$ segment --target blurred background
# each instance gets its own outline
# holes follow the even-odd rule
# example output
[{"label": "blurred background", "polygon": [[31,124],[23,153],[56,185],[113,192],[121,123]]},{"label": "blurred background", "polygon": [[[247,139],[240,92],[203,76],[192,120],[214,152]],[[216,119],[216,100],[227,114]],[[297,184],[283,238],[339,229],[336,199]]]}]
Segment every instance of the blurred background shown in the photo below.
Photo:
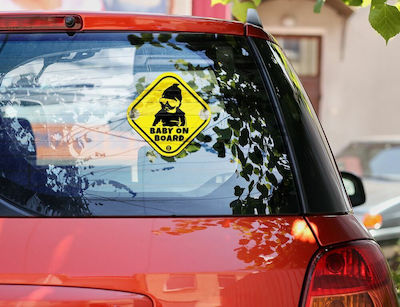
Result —
[{"label": "blurred background", "polygon": [[[343,0],[327,0],[320,14],[313,13],[314,0],[262,0],[257,9],[265,29],[276,37],[297,71],[321,121],[341,170],[347,170],[363,178],[367,196],[367,203],[354,209],[356,215],[382,245],[394,269],[398,266],[398,247],[395,243],[400,237],[400,126],[399,122],[400,106],[397,85],[399,81],[398,73],[400,66],[397,59],[400,48],[400,40],[397,36],[387,44],[371,27],[368,22],[369,8],[352,8],[344,4]],[[211,0],[15,0],[0,0],[0,9],[4,11],[11,10],[73,10],[126,11],[210,17],[226,19],[232,19],[231,5],[211,4]]]}]

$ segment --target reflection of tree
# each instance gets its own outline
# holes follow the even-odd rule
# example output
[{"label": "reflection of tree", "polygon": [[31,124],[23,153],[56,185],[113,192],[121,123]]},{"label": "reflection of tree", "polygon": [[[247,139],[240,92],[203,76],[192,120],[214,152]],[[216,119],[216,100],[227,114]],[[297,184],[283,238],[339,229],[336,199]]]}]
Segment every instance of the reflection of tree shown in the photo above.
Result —
[{"label": "reflection of tree", "polygon": [[[283,149],[282,140],[279,129],[274,120],[275,116],[267,104],[265,90],[258,74],[258,70],[253,61],[250,52],[242,41],[231,36],[223,36],[209,35],[199,40],[199,35],[179,34],[174,38],[169,34],[163,34],[156,36],[149,34],[129,35],[130,42],[138,48],[147,44],[161,48],[170,47],[180,51],[182,46],[213,61],[212,66],[195,65],[184,59],[174,60],[174,67],[184,75],[190,74],[191,79],[188,83],[204,100],[221,112],[214,114],[213,120],[205,130],[184,150],[178,156],[170,158],[162,157],[166,161],[173,162],[197,151],[202,147],[217,154],[221,158],[232,156],[236,161],[240,162],[241,169],[237,174],[248,182],[245,186],[236,185],[233,192],[237,199],[230,203],[233,214],[243,214],[247,215],[273,213],[297,212],[297,208],[290,207],[297,205],[289,163]],[[137,90],[144,90],[147,85],[139,83]],[[222,112],[227,114],[226,118],[219,118]],[[141,78],[141,83],[146,80]]]},{"label": "reflection of tree", "polygon": [[[155,234],[162,235],[170,235],[177,236],[184,235],[198,231],[202,231],[211,228],[228,228],[237,230],[240,234],[235,251],[238,259],[242,261],[246,264],[248,269],[272,268],[272,266],[288,266],[287,259],[284,255],[289,251],[296,250],[296,246],[307,244],[315,244],[315,240],[309,228],[303,219],[287,218],[278,218],[277,217],[260,219],[248,218],[216,218],[178,219],[173,221],[174,227],[162,227],[154,231]],[[287,247],[292,246],[292,248]]]},{"label": "reflection of tree", "polygon": [[[54,216],[87,216],[92,214],[88,206],[92,203],[86,193],[88,189],[96,186],[111,185],[116,189],[128,191],[133,197],[137,195],[126,186],[116,181],[103,179],[91,180],[93,166],[83,164],[88,159],[75,159],[67,161],[69,165],[58,166],[50,164],[42,167],[36,163],[37,145],[30,122],[25,119],[14,117],[5,117],[0,114],[0,147],[2,151],[0,162],[0,195],[11,202],[36,214]],[[69,144],[68,140],[59,140],[56,147],[62,147],[64,141],[66,148]],[[7,107],[15,106],[15,102],[3,101],[2,106]],[[82,144],[75,140],[78,150],[82,150]],[[65,124],[63,130],[68,131],[69,127]],[[52,154],[57,155],[56,148]],[[94,204],[102,205],[98,201]]]},{"label": "reflection of tree", "polygon": [[[231,193],[237,198],[230,203],[233,215],[241,215],[294,213],[298,210],[291,172],[273,110],[269,107],[264,87],[250,51],[244,39],[232,36],[184,34],[173,35],[166,33],[155,35],[146,32],[140,35],[128,35],[127,39],[138,51],[145,46],[156,48],[169,48],[177,54],[182,54],[182,58],[173,60],[171,64],[184,75],[191,74],[189,84],[215,111],[211,123],[179,155],[171,158],[160,157],[169,163],[196,153],[202,148],[220,157],[235,160],[241,165],[237,172],[238,182]],[[134,197],[136,193],[123,184],[112,180],[89,179],[93,173],[88,160],[76,159],[72,165],[39,167],[27,160],[27,152],[23,151],[11,161],[21,169],[20,177],[12,179],[13,184],[21,183],[22,187],[17,185],[16,190],[26,191],[17,196],[17,203],[25,204],[29,202],[39,212],[52,215],[89,215],[90,198],[87,193],[90,188],[111,184],[116,190],[122,190]],[[19,119],[11,116],[9,128],[2,130],[5,138],[15,138],[4,143],[10,154],[17,152],[13,144],[24,144],[25,139],[15,139],[19,132],[17,123]],[[202,64],[195,64],[186,59],[184,51],[189,50],[207,60]],[[150,81],[143,77],[138,79],[135,86],[138,93],[144,90]],[[66,99],[55,90],[51,94],[53,101],[63,106]],[[94,114],[94,110],[86,110],[86,112],[70,114],[73,118],[89,118]],[[75,151],[83,151],[86,140],[77,138],[73,143]],[[154,161],[156,153],[149,151],[146,155],[150,161]],[[10,89],[9,97],[21,96]],[[28,172],[29,177],[21,179]],[[81,138],[87,137],[83,133]],[[3,196],[9,192],[4,191]]]}]

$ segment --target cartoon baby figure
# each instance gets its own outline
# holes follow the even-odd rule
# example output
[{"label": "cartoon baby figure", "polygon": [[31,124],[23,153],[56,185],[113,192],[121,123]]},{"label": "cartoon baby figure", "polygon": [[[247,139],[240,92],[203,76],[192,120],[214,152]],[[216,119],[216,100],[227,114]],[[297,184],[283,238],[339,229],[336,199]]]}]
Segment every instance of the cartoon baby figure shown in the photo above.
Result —
[{"label": "cartoon baby figure", "polygon": [[157,124],[161,122],[163,126],[184,126],[186,122],[185,118],[185,114],[180,108],[182,101],[182,96],[181,89],[178,88],[179,83],[175,83],[169,87],[163,92],[162,96],[159,100],[161,106],[161,110],[155,115],[155,119],[152,126],[156,126]]}]

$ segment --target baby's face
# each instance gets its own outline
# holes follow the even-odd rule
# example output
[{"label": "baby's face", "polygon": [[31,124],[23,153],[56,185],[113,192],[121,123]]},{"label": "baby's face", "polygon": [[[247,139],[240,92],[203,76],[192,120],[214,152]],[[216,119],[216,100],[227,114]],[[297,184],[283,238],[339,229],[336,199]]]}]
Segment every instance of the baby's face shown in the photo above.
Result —
[{"label": "baby's face", "polygon": [[164,98],[160,98],[160,100],[159,100],[162,105],[163,109],[169,113],[176,113],[176,109],[180,106],[181,102],[179,100],[173,99]]}]

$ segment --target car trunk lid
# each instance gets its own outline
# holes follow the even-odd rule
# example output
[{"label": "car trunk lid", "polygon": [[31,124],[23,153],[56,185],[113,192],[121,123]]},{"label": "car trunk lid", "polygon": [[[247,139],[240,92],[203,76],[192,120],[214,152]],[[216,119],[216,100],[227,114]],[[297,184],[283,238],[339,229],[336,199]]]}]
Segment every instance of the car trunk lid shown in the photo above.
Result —
[{"label": "car trunk lid", "polygon": [[151,297],[156,305],[169,306],[196,306],[201,303],[210,306],[252,306],[267,302],[269,306],[298,306],[303,282],[308,263],[318,246],[310,229],[304,219],[297,217],[243,217],[239,218],[110,218],[52,219],[36,218],[32,219],[8,218],[0,219],[0,240],[3,252],[0,256],[0,284],[62,286],[105,289],[137,293]]}]

